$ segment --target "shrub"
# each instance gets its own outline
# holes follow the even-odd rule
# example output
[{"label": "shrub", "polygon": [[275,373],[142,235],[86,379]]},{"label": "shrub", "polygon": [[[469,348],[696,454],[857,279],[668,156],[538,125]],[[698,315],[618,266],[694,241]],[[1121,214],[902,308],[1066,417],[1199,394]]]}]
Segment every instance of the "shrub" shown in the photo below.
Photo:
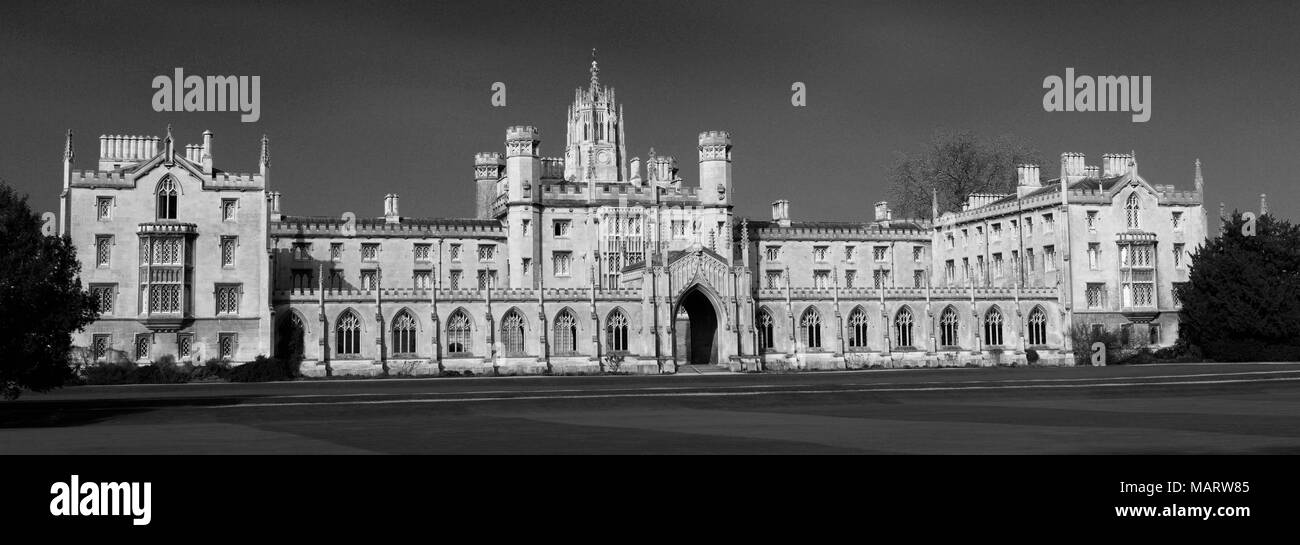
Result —
[{"label": "shrub", "polygon": [[105,362],[97,364],[89,365],[81,369],[79,383],[89,385],[100,385],[133,384],[135,377],[135,365],[128,362]]},{"label": "shrub", "polygon": [[229,380],[233,382],[263,382],[292,380],[295,374],[291,368],[292,364],[288,361],[277,358],[268,358],[259,354],[254,361],[232,368],[229,374]]},{"label": "shrub", "polygon": [[624,356],[620,355],[612,355],[604,357],[604,372],[611,374],[622,374],[622,366],[624,362]]},{"label": "shrub", "polygon": [[1036,350],[1032,349],[1028,349],[1026,352],[1026,359],[1029,364],[1034,364],[1039,361],[1040,357]]},{"label": "shrub", "polygon": [[1102,327],[1095,330],[1086,324],[1077,324],[1070,331],[1076,365],[1085,366],[1091,365],[1092,345],[1096,342],[1102,342],[1106,347],[1106,364],[1120,363],[1120,351],[1123,344],[1119,334],[1112,330]]},{"label": "shrub", "polygon": [[227,363],[214,358],[209,360],[203,365],[195,368],[191,373],[191,381],[212,381],[225,380],[229,378],[232,367]]}]

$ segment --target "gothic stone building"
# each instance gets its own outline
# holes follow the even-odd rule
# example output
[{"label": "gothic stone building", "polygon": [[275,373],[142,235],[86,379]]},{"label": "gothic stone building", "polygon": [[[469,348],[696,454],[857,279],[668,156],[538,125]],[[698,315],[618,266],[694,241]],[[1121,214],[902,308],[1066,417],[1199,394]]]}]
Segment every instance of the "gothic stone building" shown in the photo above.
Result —
[{"label": "gothic stone building", "polygon": [[1042,181],[1037,166],[1022,166],[1016,195],[973,195],[961,210],[925,219],[893,219],[887,203],[876,203],[872,221],[794,221],[788,200],[773,202],[771,219],[743,218],[733,214],[732,139],[726,131],[699,134],[697,183],[686,185],[671,156],[628,157],[625,118],[613,89],[601,86],[594,61],[590,85],[574,93],[562,157],[541,157],[539,133],[530,125],[507,128],[504,151],[475,155],[476,218],[432,219],[401,216],[397,194],[385,195],[382,216],[305,217],[282,214],[280,192],[268,191],[269,158],[265,139],[258,174],[231,174],[214,168],[212,134],[182,149],[169,132],[164,138],[102,136],[98,169],[75,172],[69,136],[59,223],[80,249],[84,280],[104,305],[104,315],[74,339],[95,358],[148,362],[167,355],[194,362],[216,357],[242,363],[260,354],[302,357],[304,374],[431,374],[446,370],[507,373],[619,371],[643,373],[674,372],[683,364],[716,365],[734,370],[1022,364],[1032,348],[1046,364],[1070,364],[1072,325],[1121,329],[1133,343],[1163,347],[1177,339],[1177,304],[1171,287],[1187,278],[1188,253],[1206,238],[1199,163],[1193,191],[1146,182],[1131,155],[1108,154],[1100,167],[1085,166],[1082,154],[1062,154],[1060,178]]}]

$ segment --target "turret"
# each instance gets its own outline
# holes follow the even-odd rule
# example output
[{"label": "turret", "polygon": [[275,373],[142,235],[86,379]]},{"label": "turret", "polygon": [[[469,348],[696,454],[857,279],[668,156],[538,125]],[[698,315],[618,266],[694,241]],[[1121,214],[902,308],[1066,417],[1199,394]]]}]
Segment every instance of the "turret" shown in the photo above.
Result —
[{"label": "turret", "polygon": [[[506,142],[505,189],[507,193],[505,211],[505,225],[511,234],[505,243],[506,267],[501,273],[511,288],[522,288],[527,278],[522,271],[522,259],[535,259],[534,249],[542,231],[540,209],[533,204],[540,201],[542,179],[546,174],[539,152],[540,139],[537,129],[531,126],[514,126],[507,129]],[[527,221],[533,226],[526,230],[523,225]],[[522,236],[525,231],[532,233],[530,238]],[[537,270],[541,268],[539,260]]]},{"label": "turret", "polygon": [[576,89],[573,102],[567,110],[567,128],[563,175],[565,179],[585,180],[590,179],[601,182],[626,182],[628,177],[628,172],[623,111],[617,104],[614,90],[599,83],[599,68],[593,55],[590,82],[586,89]]},{"label": "turret", "polygon": [[506,153],[507,203],[532,201],[534,193],[540,193],[540,188],[536,187],[543,173],[539,154],[540,140],[538,130],[532,126],[512,126],[506,130]]},{"label": "turret", "polygon": [[491,207],[496,197],[496,185],[503,173],[505,163],[499,153],[492,152],[476,153],[475,158],[476,210],[476,218],[483,219],[491,219],[492,215]]},{"label": "turret", "polygon": [[730,204],[732,187],[731,178],[731,139],[726,131],[709,131],[700,133],[698,141],[700,199],[702,204]]}]

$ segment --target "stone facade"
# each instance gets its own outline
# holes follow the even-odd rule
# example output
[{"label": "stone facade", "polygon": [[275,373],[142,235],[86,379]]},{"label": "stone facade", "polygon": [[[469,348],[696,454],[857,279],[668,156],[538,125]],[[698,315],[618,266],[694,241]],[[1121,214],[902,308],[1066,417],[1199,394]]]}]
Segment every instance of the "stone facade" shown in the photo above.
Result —
[{"label": "stone facade", "polygon": [[[1199,163],[1194,191],[1150,184],[1139,175],[1132,155],[1106,155],[1103,168],[1087,167],[1081,154],[1062,154],[1061,178],[1042,182],[1037,166],[1021,166],[1021,186],[1015,195],[973,195],[963,209],[926,219],[894,219],[887,203],[877,203],[872,220],[845,222],[793,221],[788,200],[773,202],[771,219],[739,218],[733,213],[732,140],[723,130],[699,134],[697,185],[685,186],[673,156],[628,157],[623,110],[612,89],[601,86],[594,61],[590,85],[575,92],[562,157],[542,157],[535,127],[508,127],[503,149],[474,156],[475,219],[429,219],[401,216],[399,195],[384,195],[382,216],[305,217],[281,214],[281,193],[266,191],[269,159],[264,142],[260,174],[232,176],[211,168],[212,136],[178,154],[170,134],[121,154],[119,137],[103,137],[98,171],[73,173],[69,148],[62,216],[84,262],[83,280],[93,286],[116,286],[114,310],[79,334],[76,343],[107,359],[116,350],[142,362],[168,353],[195,360],[212,356],[245,362],[257,354],[301,354],[306,375],[429,374],[450,370],[496,373],[673,372],[686,363],[725,366],[733,370],[1023,364],[1032,348],[1044,364],[1071,364],[1070,324],[1095,324],[1125,330],[1133,342],[1164,347],[1177,338],[1177,302],[1172,299],[1172,283],[1186,281],[1187,254],[1206,238]],[[153,306],[149,278],[181,284],[182,306]],[[160,261],[140,257],[140,246],[177,243],[185,254]],[[99,267],[96,243],[107,235],[113,247],[109,263]],[[166,211],[171,181],[177,192],[174,220]],[[111,199],[110,218],[97,215],[104,198]],[[148,353],[135,353],[137,340],[148,337]],[[239,287],[235,309],[222,299]],[[110,351],[96,350],[96,339],[108,338]]]},{"label": "stone facade", "polygon": [[231,174],[212,167],[213,136],[204,132],[203,142],[180,150],[169,129],[166,137],[100,136],[99,168],[92,171],[72,170],[75,157],[70,134],[66,153],[59,230],[70,235],[82,265],[81,279],[100,300],[104,311],[96,322],[74,335],[74,345],[88,350],[95,358],[147,362],[169,354],[188,361],[218,357],[243,362],[270,351],[269,275],[266,184],[269,166],[264,143],[259,174]]}]

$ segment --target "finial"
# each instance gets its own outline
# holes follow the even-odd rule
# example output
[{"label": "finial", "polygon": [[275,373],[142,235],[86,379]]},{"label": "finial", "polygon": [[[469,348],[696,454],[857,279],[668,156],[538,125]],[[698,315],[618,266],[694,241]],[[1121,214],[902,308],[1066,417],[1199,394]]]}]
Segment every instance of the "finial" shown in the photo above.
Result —
[{"label": "finial", "polygon": [[261,164],[269,167],[269,139],[265,133],[264,133],[261,140]]},{"label": "finial", "polygon": [[68,128],[65,147],[65,153],[64,157],[65,161],[70,162],[74,159],[73,136],[73,131]]},{"label": "finial", "polygon": [[171,140],[173,138],[172,135],[172,125],[169,123],[167,126],[166,131],[167,135],[167,139]]},{"label": "finial", "polygon": [[1198,157],[1195,161],[1195,167],[1194,182],[1195,186],[1198,191],[1202,190],[1203,186],[1203,179],[1200,159]]},{"label": "finial", "polygon": [[598,88],[598,76],[599,70],[596,59],[596,49],[593,47],[591,57],[592,58],[590,71],[591,75],[590,88],[594,97],[594,95]]}]

